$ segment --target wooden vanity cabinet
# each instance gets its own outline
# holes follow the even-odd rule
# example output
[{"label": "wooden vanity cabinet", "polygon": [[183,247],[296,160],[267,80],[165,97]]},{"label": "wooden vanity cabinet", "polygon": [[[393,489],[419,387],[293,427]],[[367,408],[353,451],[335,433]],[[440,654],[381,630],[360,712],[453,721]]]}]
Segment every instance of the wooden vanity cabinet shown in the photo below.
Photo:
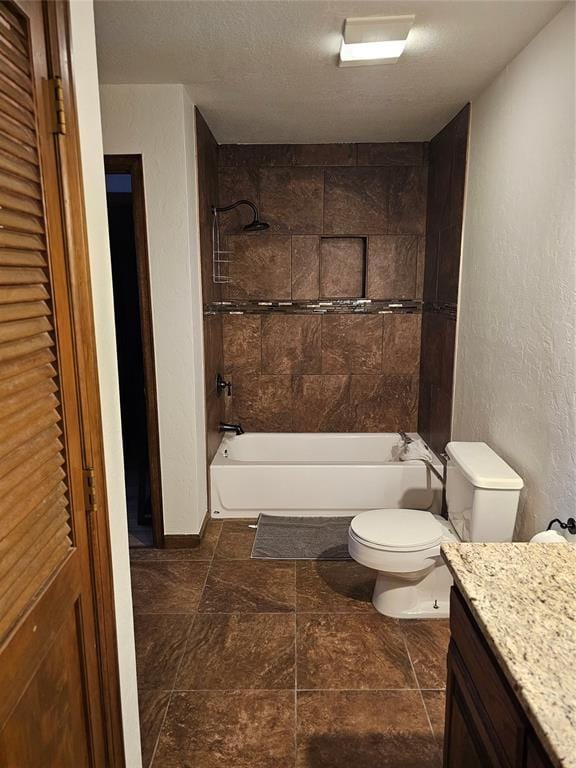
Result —
[{"label": "wooden vanity cabinet", "polygon": [[552,768],[552,764],[542,748],[517,699],[458,590],[453,587],[451,597],[451,639],[448,654],[448,667],[444,759],[444,768]]}]

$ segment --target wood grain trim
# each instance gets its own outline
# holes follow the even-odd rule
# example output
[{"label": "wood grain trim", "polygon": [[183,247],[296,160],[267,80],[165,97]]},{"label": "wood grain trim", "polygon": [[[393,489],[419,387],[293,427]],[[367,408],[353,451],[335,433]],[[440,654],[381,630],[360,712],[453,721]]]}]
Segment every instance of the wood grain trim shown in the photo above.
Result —
[{"label": "wood grain trim", "polygon": [[154,335],[151,300],[150,275],[147,235],[145,198],[142,155],[106,155],[104,159],[106,172],[111,173],[126,173],[131,175],[132,183],[132,198],[141,330],[143,362],[146,393],[146,410],[150,483],[153,538],[155,547],[164,547],[164,531],[160,451],[154,342]]},{"label": "wood grain trim", "polygon": [[75,346],[82,440],[83,465],[94,469],[98,513],[89,518],[89,545],[94,592],[92,597],[96,615],[97,648],[106,734],[106,766],[112,768],[126,768],[123,738],[112,566],[102,432],[102,424],[89,260],[76,105],[72,73],[68,0],[55,0],[46,4],[46,23],[50,46],[51,71],[61,76],[67,115],[67,134],[57,136],[57,148],[64,204],[64,225],[71,284],[72,332]]}]

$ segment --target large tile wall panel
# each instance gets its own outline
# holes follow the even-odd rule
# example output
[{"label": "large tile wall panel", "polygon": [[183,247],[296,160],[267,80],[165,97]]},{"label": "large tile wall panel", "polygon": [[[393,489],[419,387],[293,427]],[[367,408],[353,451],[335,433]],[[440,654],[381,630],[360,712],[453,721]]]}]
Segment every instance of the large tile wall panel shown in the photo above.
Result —
[{"label": "large tile wall panel", "polygon": [[223,315],[222,319],[223,323],[223,340],[226,373],[238,372],[249,373],[261,373],[261,329],[262,317],[255,315]]},{"label": "large tile wall panel", "polygon": [[323,198],[323,170],[316,168],[265,168],[260,169],[259,180],[260,188],[260,211],[262,219],[270,225],[270,231],[275,233],[306,234],[318,233],[322,228]]},{"label": "large tile wall panel", "polygon": [[421,166],[426,164],[427,145],[423,143],[417,143],[398,142],[394,143],[366,143],[358,145],[357,154],[358,166],[387,166],[391,165],[410,166]]},{"label": "large tile wall panel", "polygon": [[404,299],[419,298],[417,286],[420,237],[413,235],[382,235],[369,237],[368,242],[367,286],[367,297],[374,299]]},{"label": "large tile wall panel", "polygon": [[293,432],[343,432],[354,430],[354,421],[350,397],[351,375],[305,375],[293,377]]},{"label": "large tile wall panel", "polygon": [[198,175],[198,199],[200,250],[203,300],[205,304],[221,298],[221,286],[213,284],[212,277],[212,206],[217,204],[219,194],[218,189],[218,156],[219,148],[208,126],[197,109],[196,112],[196,131]]},{"label": "large tile wall panel", "polygon": [[322,364],[321,345],[321,318],[313,315],[264,315],[262,319],[262,373],[267,374],[301,373],[306,374],[320,373]]},{"label": "large tile wall panel", "polygon": [[426,243],[426,267],[424,300],[430,302],[449,302],[456,305],[460,256],[460,246],[463,216],[467,143],[470,110],[468,104],[429,144],[429,176],[427,198]]},{"label": "large tile wall panel", "polygon": [[382,361],[382,371],[389,375],[400,374],[418,378],[420,363],[421,327],[421,314],[387,314],[382,316],[383,332]]},{"label": "large tile wall panel", "polygon": [[[257,169],[249,167],[242,166],[238,167],[221,168],[218,173],[218,206],[224,207],[232,204],[242,199],[247,199],[253,201],[257,200],[259,196],[259,174]],[[244,226],[250,223],[254,217],[252,211],[248,206],[244,205],[235,209],[219,214],[220,233],[230,233],[237,234],[242,232]]]},{"label": "large tile wall panel", "polygon": [[231,283],[223,286],[225,299],[235,299],[282,300],[291,298],[291,241],[288,235],[273,235],[265,232],[228,236],[225,240],[226,248],[230,253],[229,272]]},{"label": "large tile wall panel", "polygon": [[320,247],[320,237],[315,235],[292,236],[292,255],[291,264],[292,300],[313,300],[319,298]]},{"label": "large tile wall panel", "polygon": [[[196,109],[196,128],[199,200],[199,225],[201,266],[203,297],[205,303],[222,299],[221,285],[215,285],[212,280],[212,220],[211,207],[218,201],[218,145],[199,111]],[[222,330],[222,318],[217,316],[206,316],[203,323],[204,342],[206,431],[207,466],[212,461],[220,441],[218,426],[224,415],[224,404],[222,398],[217,397],[215,385],[217,373],[224,371],[224,356]]]},{"label": "large tile wall panel", "polygon": [[295,161],[295,145],[269,145],[221,145],[219,155],[220,167],[243,167],[292,166]]},{"label": "large tile wall panel", "polygon": [[240,421],[246,431],[363,431],[414,430],[417,424],[420,342],[420,314],[395,313],[380,315],[338,315],[324,316],[291,314],[283,315],[223,315],[225,364],[226,376],[232,380],[232,397],[225,397],[227,420]]},{"label": "large tile wall panel", "polygon": [[346,168],[328,169],[325,174],[324,221],[324,230],[327,234],[350,235],[366,235],[384,233],[390,230],[389,213],[389,201],[392,179],[391,168],[363,167],[361,168]]},{"label": "large tile wall panel", "polygon": [[354,409],[354,422],[356,430],[360,432],[382,431],[386,432],[402,430],[409,431],[415,429],[417,421],[418,397],[418,382],[416,378],[410,376],[392,375],[381,375],[361,376],[353,375],[351,383],[351,399]]},{"label": "large tile wall panel", "polygon": [[355,144],[339,143],[341,144],[326,144],[294,145],[294,158],[296,166],[356,166],[357,149]]},{"label": "large tile wall panel", "polygon": [[401,166],[389,169],[387,232],[394,234],[407,234],[424,235],[426,230],[426,207],[427,167]]},{"label": "large tile wall panel", "polygon": [[224,372],[224,361],[222,331],[222,316],[206,316],[204,320],[203,328],[204,332],[205,367],[205,387],[207,450],[208,465],[216,453],[221,437],[218,431],[218,427],[224,416],[224,405],[222,397],[217,397],[215,388],[217,374]]},{"label": "large tile wall panel", "polygon": [[377,315],[356,316],[352,315],[334,315],[322,317],[322,369],[324,373],[373,373],[381,370],[382,358],[382,317]]},{"label": "large tile wall panel", "polygon": [[340,431],[412,429],[416,426],[420,349],[420,313],[376,314],[281,314],[268,312],[265,302],[313,302],[366,297],[373,300],[421,302],[424,282],[428,148],[423,142],[388,144],[262,145],[222,145],[218,154],[218,203],[223,206],[244,198],[254,201],[271,230],[246,235],[241,229],[252,217],[248,208],[222,214],[220,220],[226,248],[230,250],[232,283],[223,287],[221,300],[263,302],[257,313],[222,315],[223,372],[232,380],[232,398],[224,397],[227,419],[241,422],[248,431]]},{"label": "large tile wall panel", "polygon": [[421,339],[420,396],[418,428],[424,438],[438,451],[444,451],[451,434],[454,354],[466,166],[468,129],[470,109],[468,104],[429,144],[429,172],[427,206],[425,267],[423,284],[424,306]]}]

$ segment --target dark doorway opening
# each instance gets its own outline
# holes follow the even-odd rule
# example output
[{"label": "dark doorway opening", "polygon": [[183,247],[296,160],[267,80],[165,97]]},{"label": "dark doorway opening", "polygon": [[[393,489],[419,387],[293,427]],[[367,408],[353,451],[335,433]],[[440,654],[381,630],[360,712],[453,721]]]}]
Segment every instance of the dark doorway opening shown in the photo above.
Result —
[{"label": "dark doorway opening", "polygon": [[124,458],[124,471],[128,517],[129,542],[131,547],[163,546],[163,532],[158,428],[153,340],[142,165],[140,156],[105,156],[108,217],[111,254],[117,351]]}]

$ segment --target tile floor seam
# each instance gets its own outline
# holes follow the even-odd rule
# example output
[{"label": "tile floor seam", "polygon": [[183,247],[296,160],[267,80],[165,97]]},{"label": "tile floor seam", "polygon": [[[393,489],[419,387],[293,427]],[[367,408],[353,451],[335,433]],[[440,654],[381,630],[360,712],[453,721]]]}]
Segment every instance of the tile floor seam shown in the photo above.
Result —
[{"label": "tile floor seam", "polygon": [[292,687],[286,688],[244,688],[240,687],[224,688],[176,688],[171,692],[176,693],[212,693],[253,692],[265,692],[269,693],[288,692],[294,691]]},{"label": "tile floor seam", "polygon": [[149,764],[149,768],[153,768],[153,765],[158,747],[162,730],[164,726],[172,698],[175,691],[175,686],[182,663],[194,621],[198,614],[196,611],[191,617],[190,623],[188,627],[183,650],[174,676],[173,683],[170,689],[164,689],[166,690],[170,690],[170,693],[160,728],[159,729],[151,759]]},{"label": "tile floor seam", "polygon": [[207,612],[198,610],[194,612],[202,615],[203,616],[237,616],[254,615],[277,616],[295,615],[295,611],[237,611],[239,610],[231,611],[213,611]]},{"label": "tile floor seam", "polygon": [[[158,733],[148,768],[153,768],[153,766],[164,726],[173,695],[176,690],[176,684],[183,661],[188,645],[194,622],[199,613],[198,609],[202,595],[206,586],[208,576],[214,557],[217,545],[222,531],[222,526],[220,529],[209,564],[202,587],[200,591],[200,595],[196,609],[191,615],[190,623],[187,631],[185,643],[175,675],[166,707]],[[190,615],[188,614],[180,614],[183,615]]]},{"label": "tile floor seam", "polygon": [[298,688],[298,693],[305,692],[313,692],[317,691],[322,692],[360,692],[364,693],[381,692],[415,692],[421,689],[417,688],[358,688],[349,687],[345,688]]},{"label": "tile floor seam", "polygon": [[198,611],[195,610],[191,611],[179,611],[175,612],[165,611],[134,611],[133,616],[192,616]]},{"label": "tile floor seam", "polygon": [[172,688],[171,694],[174,693],[178,677],[188,645],[195,619],[197,618],[200,612],[199,611],[200,602],[205,589],[212,564],[214,560],[216,550],[222,531],[223,526],[220,526],[220,530],[214,548],[211,560],[205,576],[204,582],[200,591],[200,595],[196,609],[191,616],[191,621],[187,633],[182,654],[177,669]]},{"label": "tile floor seam", "polygon": [[443,692],[443,694],[446,690],[446,687],[435,687],[437,688],[431,687],[420,687],[420,690],[424,692]]},{"label": "tile floor seam", "polygon": [[297,565],[294,563],[294,645],[294,736],[293,740],[294,756],[294,766],[296,766],[298,751],[298,663],[297,640],[297,602],[298,598],[297,583]]},{"label": "tile floor seam", "polygon": [[154,745],[148,766],[148,768],[153,768],[154,763],[159,742],[161,733],[165,723],[170,703],[172,696],[171,692],[167,701],[162,719]]},{"label": "tile floor seam", "polygon": [[435,741],[436,738],[432,724],[420,685],[409,649],[407,641],[403,631],[402,630],[402,635],[405,648],[409,659],[413,674],[417,684],[420,698],[433,740]]},{"label": "tile floor seam", "polygon": [[[299,718],[306,696],[317,694],[342,695],[384,695],[383,702],[390,699],[386,695],[410,693],[406,700],[417,702],[419,697],[426,718],[421,722],[425,732],[425,721],[435,744],[436,735],[425,697],[425,691],[445,693],[445,687],[421,686],[409,648],[408,640],[400,622],[395,622],[400,630],[402,644],[414,682],[411,687],[345,688],[299,688],[298,673],[298,624],[314,618],[333,615],[336,622],[351,616],[361,617],[376,614],[370,606],[361,608],[346,607],[342,610],[301,610],[298,592],[300,561],[285,559],[276,562],[281,565],[291,564],[293,568],[293,604],[285,610],[237,610],[221,610],[212,611],[200,610],[202,600],[206,592],[211,574],[225,563],[262,562],[262,560],[243,557],[218,558],[217,550],[226,529],[226,521],[214,521],[220,523],[210,559],[188,561],[196,563],[200,568],[206,567],[206,573],[199,590],[199,597],[194,611],[160,612],[140,611],[135,615],[150,616],[184,616],[189,618],[185,640],[171,688],[164,689],[168,697],[150,759],[144,768],[160,767],[158,757],[162,735],[172,721],[172,716],[168,717],[170,708],[176,706],[177,698],[174,694],[182,695],[182,700],[194,694],[228,697],[234,695],[283,695],[286,703],[292,701],[293,715],[288,715],[293,724],[293,737],[286,733],[289,741],[285,741],[287,765],[296,767],[299,763],[299,749],[306,747],[306,738],[299,731]],[[178,682],[190,645],[194,625],[198,621],[209,621],[214,617],[291,616],[293,619],[281,623],[287,628],[291,623],[294,633],[294,669],[293,686],[277,688],[246,688],[242,687],[208,688],[180,688]],[[312,600],[317,590],[304,589],[304,599]],[[358,599],[356,593],[348,595],[351,590],[346,588],[345,599]],[[290,742],[293,750],[293,761],[289,757]],[[338,578],[331,591],[338,590]]]},{"label": "tile floor seam", "polygon": [[[286,688],[245,688],[241,687],[223,688],[180,688],[176,686],[172,690],[155,688],[147,689],[141,689],[142,691],[153,690],[170,690],[171,693],[204,693],[215,692],[219,693],[238,692],[288,692],[294,690],[292,687]],[[419,688],[297,688],[296,693],[311,692],[331,692],[377,693],[420,692]],[[444,690],[437,690],[433,692],[444,693]]]}]

